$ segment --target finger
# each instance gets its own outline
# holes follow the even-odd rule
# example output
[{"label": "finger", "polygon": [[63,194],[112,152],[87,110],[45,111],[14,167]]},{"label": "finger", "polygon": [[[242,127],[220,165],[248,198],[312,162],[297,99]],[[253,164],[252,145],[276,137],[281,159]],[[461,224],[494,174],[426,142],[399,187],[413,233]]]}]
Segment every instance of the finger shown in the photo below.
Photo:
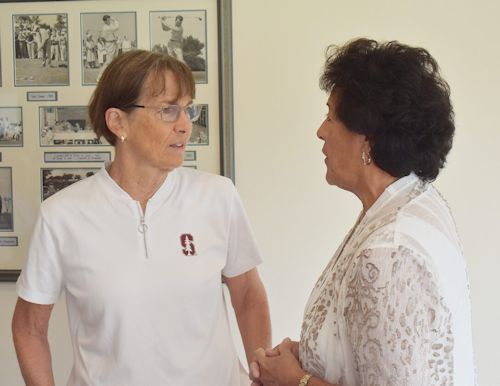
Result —
[{"label": "finger", "polygon": [[271,357],[279,356],[280,354],[279,348],[278,347],[271,349],[269,349],[265,350],[266,356]]},{"label": "finger", "polygon": [[291,338],[285,338],[279,346],[279,348],[281,352],[288,351],[292,351],[293,343],[290,339]]},{"label": "finger", "polygon": [[259,379],[260,377],[260,368],[257,362],[253,361],[252,361],[249,366],[250,374],[250,378],[253,380]]}]

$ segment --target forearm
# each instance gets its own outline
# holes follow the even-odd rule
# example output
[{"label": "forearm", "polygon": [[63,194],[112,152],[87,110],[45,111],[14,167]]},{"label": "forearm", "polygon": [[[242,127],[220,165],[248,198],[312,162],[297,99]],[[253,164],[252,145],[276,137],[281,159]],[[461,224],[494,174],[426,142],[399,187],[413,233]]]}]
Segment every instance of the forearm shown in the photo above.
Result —
[{"label": "forearm", "polygon": [[27,386],[51,386],[55,385],[54,380],[51,361],[51,356],[47,336],[42,336],[19,331],[14,328],[13,331],[14,343],[22,375]]},{"label": "forearm", "polygon": [[12,330],[14,343],[19,363],[23,377],[27,386],[53,386],[54,382],[48,338],[48,323],[53,305],[42,305],[29,302],[19,298],[17,302],[12,321]]},{"label": "forearm", "polygon": [[240,310],[236,311],[236,317],[241,335],[248,363],[250,363],[253,359],[254,351],[259,347],[267,348],[271,348],[271,326],[269,309],[267,300],[264,295],[264,299],[247,304]]}]

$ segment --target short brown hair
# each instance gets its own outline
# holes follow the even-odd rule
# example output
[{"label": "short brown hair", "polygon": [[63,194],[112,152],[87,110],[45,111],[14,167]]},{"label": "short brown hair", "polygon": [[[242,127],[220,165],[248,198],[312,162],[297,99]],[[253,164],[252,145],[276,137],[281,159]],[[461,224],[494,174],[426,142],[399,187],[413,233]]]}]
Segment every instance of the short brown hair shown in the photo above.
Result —
[{"label": "short brown hair", "polygon": [[90,100],[88,108],[90,121],[98,137],[104,136],[110,144],[115,145],[116,137],[108,128],[105,119],[105,111],[112,107],[127,110],[127,106],[136,104],[146,88],[150,87],[152,96],[161,94],[166,88],[164,77],[165,72],[172,71],[179,85],[179,96],[188,95],[195,98],[195,85],[192,73],[188,66],[174,58],[165,54],[138,49],[121,54],[114,59],[105,69]]}]

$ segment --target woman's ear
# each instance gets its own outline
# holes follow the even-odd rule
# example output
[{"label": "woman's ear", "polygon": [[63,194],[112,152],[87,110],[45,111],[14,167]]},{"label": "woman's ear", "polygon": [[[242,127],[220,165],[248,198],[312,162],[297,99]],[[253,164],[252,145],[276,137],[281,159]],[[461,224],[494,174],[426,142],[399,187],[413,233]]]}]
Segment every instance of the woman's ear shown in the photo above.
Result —
[{"label": "woman's ear", "polygon": [[121,110],[117,108],[111,107],[106,110],[105,114],[105,118],[106,124],[110,131],[118,138],[123,137],[127,137],[128,126],[126,123],[126,118],[125,113]]}]

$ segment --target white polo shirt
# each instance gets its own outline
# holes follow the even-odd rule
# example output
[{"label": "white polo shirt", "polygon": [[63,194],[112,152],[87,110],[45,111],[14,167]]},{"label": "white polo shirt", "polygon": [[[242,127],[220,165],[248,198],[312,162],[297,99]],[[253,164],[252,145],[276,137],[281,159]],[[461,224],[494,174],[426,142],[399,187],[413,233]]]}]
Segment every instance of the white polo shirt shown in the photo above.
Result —
[{"label": "white polo shirt", "polygon": [[226,178],[186,168],[179,168],[170,173],[161,187],[149,201],[144,217],[139,204],[117,185],[104,168],[100,172],[61,191],[43,202],[31,241],[28,258],[17,284],[18,295],[27,301],[40,304],[53,304],[65,291],[74,356],[74,365],[67,385],[74,386],[110,386],[199,385],[230,386],[239,385],[238,361],[230,333],[222,292],[221,274],[230,277],[244,273],[260,263],[261,259],[240,199],[231,181]]}]

